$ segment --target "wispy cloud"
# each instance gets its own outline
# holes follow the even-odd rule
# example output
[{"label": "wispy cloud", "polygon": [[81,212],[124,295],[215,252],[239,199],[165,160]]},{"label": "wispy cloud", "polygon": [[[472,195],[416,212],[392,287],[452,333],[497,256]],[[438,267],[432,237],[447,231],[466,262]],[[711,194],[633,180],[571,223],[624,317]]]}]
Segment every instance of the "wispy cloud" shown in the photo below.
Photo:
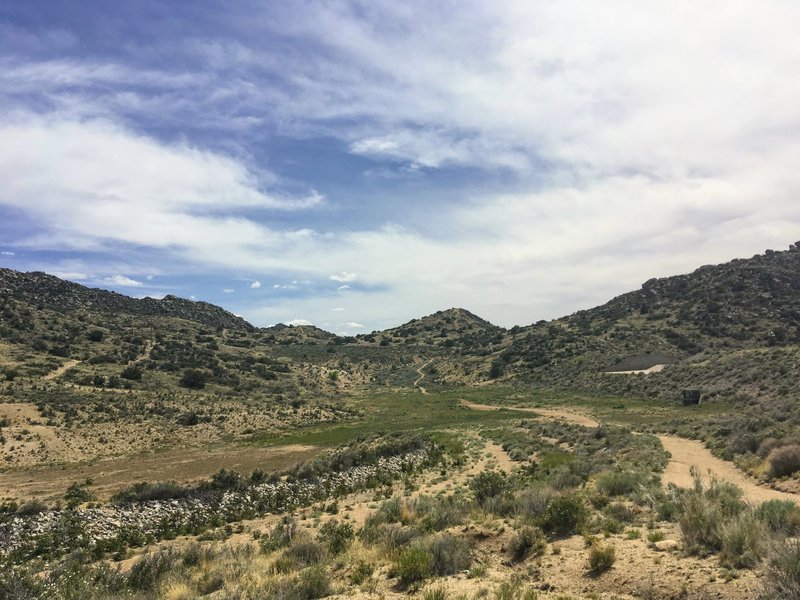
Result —
[{"label": "wispy cloud", "polygon": [[[245,21],[237,10],[220,11],[209,25],[198,17],[189,36],[180,24],[196,13],[163,5],[159,28],[175,23],[173,35],[152,36],[153,48],[129,38],[109,49],[94,20],[84,25],[85,14],[26,33],[27,20],[18,25],[16,52],[0,58],[0,99],[7,108],[0,123],[0,207],[17,221],[0,229],[9,250],[79,254],[86,263],[59,267],[64,272],[100,273],[101,281],[120,271],[140,280],[146,271],[125,270],[121,258],[146,253],[166,274],[241,272],[240,281],[276,281],[257,294],[236,294],[236,310],[261,323],[283,321],[299,313],[322,324],[346,293],[348,315],[367,326],[389,325],[445,306],[464,305],[502,324],[525,323],[588,306],[658,276],[792,242],[800,222],[796,168],[800,155],[796,78],[800,47],[796,42],[797,4],[779,0],[731,6],[713,2],[681,6],[570,0],[554,3],[490,3],[307,2],[302,13],[272,2],[252,8]],[[145,33],[154,25],[144,18],[138,24]],[[215,293],[232,280],[213,282]],[[329,283],[317,286],[295,284],[308,280]]]}]

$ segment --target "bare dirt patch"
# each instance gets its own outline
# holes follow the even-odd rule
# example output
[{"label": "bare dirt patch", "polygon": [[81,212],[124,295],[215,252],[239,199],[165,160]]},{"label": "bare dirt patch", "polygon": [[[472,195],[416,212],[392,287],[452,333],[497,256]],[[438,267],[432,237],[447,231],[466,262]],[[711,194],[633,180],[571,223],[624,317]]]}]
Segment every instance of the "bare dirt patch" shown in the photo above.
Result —
[{"label": "bare dirt patch", "polygon": [[581,413],[563,409],[538,408],[526,407],[509,407],[479,404],[471,402],[465,400],[461,400],[461,405],[474,410],[485,411],[507,410],[514,411],[531,413],[554,419],[562,419],[581,426],[594,428],[599,426],[599,422]]},{"label": "bare dirt patch", "polygon": [[318,455],[322,449],[313,446],[289,445],[290,446],[262,448],[247,446],[223,446],[169,450],[137,457],[111,459],[89,464],[31,469],[0,472],[0,496],[23,500],[35,497],[52,498],[62,495],[71,482],[93,480],[90,490],[102,500],[108,498],[121,488],[140,481],[172,480],[182,483],[189,483],[204,479],[223,468],[247,474],[258,468],[267,472],[283,470]]}]

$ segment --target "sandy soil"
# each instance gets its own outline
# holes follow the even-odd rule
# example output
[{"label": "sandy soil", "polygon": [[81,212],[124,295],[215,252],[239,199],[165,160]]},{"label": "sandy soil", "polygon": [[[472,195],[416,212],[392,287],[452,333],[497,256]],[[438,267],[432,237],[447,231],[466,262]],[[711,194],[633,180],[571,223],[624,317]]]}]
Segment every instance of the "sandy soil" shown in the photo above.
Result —
[{"label": "sandy soil", "polygon": [[536,408],[528,407],[511,407],[488,405],[480,404],[461,400],[461,405],[474,410],[485,411],[507,410],[531,413],[554,419],[562,419],[572,423],[587,427],[599,427],[599,422],[581,413],[563,409]]},{"label": "sandy soil", "polygon": [[35,497],[44,498],[60,497],[71,483],[91,479],[94,483],[88,488],[101,499],[107,499],[122,487],[139,481],[170,480],[187,483],[204,479],[223,468],[230,469],[247,474],[258,468],[268,472],[287,468],[318,455],[322,450],[312,446],[291,445],[287,446],[263,448],[247,446],[226,446],[172,450],[136,457],[129,457],[99,461],[91,464],[0,472],[0,497],[7,497],[23,500]]},{"label": "sandy soil", "polygon": [[689,487],[693,485],[693,480],[689,470],[692,466],[696,467],[703,479],[707,481],[712,477],[733,483],[742,489],[747,499],[752,502],[759,503],[772,499],[789,500],[800,504],[800,496],[794,494],[771,489],[759,483],[742,472],[732,463],[713,456],[700,441],[665,435],[658,435],[663,447],[672,455],[661,481],[666,484],[671,483],[680,487]]}]

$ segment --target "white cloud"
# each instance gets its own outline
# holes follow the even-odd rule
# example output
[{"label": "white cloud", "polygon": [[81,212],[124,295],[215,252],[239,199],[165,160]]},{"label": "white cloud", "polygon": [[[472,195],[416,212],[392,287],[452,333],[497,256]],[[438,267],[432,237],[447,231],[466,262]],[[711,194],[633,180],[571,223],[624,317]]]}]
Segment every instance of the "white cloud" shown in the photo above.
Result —
[{"label": "white cloud", "polygon": [[101,281],[106,284],[111,285],[122,287],[140,287],[144,284],[141,281],[135,280],[123,275],[115,274],[115,275],[102,279]]},{"label": "white cloud", "polygon": [[286,322],[287,325],[298,326],[309,326],[313,323],[309,321],[304,319],[294,319]]},{"label": "white cloud", "polygon": [[364,325],[356,322],[348,322],[344,324],[347,328],[354,329],[360,329],[364,328]]},{"label": "white cloud", "polygon": [[231,288],[224,288],[222,291],[227,294],[231,294],[235,292],[235,290]]},{"label": "white cloud", "polygon": [[[797,109],[798,3],[774,0],[757,3],[656,3],[580,1],[521,3],[501,0],[456,11],[447,3],[398,3],[355,8],[346,3],[309,4],[303,14],[281,13],[269,22],[288,36],[320,44],[321,52],[277,57],[240,44],[205,44],[203,50],[214,70],[256,63],[286,84],[282,87],[235,83],[217,90],[240,107],[268,106],[287,134],[338,137],[351,152],[412,171],[459,166],[514,170],[514,193],[480,186],[464,188],[457,202],[434,204],[406,224],[334,225],[322,231],[249,216],[257,209],[282,210],[314,206],[323,200],[313,192],[299,199],[272,192],[276,177],[249,169],[246,162],[183,145],[166,145],[104,120],[60,116],[8,118],[0,128],[0,203],[26,213],[48,231],[21,241],[29,247],[103,250],[111,245],[141,246],[207,269],[242,269],[263,277],[343,282],[336,291],[347,291],[348,316],[378,328],[450,306],[464,306],[500,324],[528,323],[597,304],[654,276],[671,274],[793,242],[800,223],[796,166],[800,160],[800,114]],[[196,83],[191,77],[173,84],[159,74],[58,61],[31,68],[0,69],[0,82],[50,92],[88,80],[111,84],[129,78],[172,89]],[[256,322],[278,322],[300,312],[320,324],[330,318],[331,304],[343,301],[332,289],[316,295],[240,311]],[[356,275],[341,268],[354,269],[368,292],[349,288]]]},{"label": "white cloud", "polygon": [[0,255],[7,256],[15,256],[15,253],[10,251],[0,251]]},{"label": "white cloud", "polygon": [[259,289],[261,286],[262,285],[260,281],[254,281],[250,284],[250,288],[253,289]]},{"label": "white cloud", "polygon": [[332,307],[332,312],[341,312],[345,310],[343,307],[334,307],[333,309]]},{"label": "white cloud", "polygon": [[343,271],[338,273],[330,275],[328,279],[339,282],[354,282],[357,278],[357,274]]}]

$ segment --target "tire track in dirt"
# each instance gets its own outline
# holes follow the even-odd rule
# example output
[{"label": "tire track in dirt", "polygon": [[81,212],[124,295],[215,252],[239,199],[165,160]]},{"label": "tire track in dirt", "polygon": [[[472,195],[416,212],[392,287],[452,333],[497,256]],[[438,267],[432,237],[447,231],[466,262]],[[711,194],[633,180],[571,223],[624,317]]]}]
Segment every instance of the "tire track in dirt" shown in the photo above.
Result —
[{"label": "tire track in dirt", "polygon": [[[665,485],[673,484],[679,487],[689,487],[693,486],[692,467],[696,468],[702,479],[707,482],[714,478],[732,483],[741,488],[747,501],[759,503],[769,500],[787,500],[800,504],[800,495],[772,489],[758,482],[741,471],[733,463],[717,458],[699,441],[668,435],[657,435],[664,448],[670,453],[671,457],[662,476],[662,481]],[[461,400],[461,406],[475,410],[493,411],[502,409],[535,414],[548,418],[559,419],[587,427],[598,427],[600,423],[586,415],[562,409],[522,407],[507,407],[479,404]]]},{"label": "tire track in dirt", "polygon": [[416,371],[420,376],[413,384],[413,387],[418,388],[423,395],[428,395],[427,389],[420,385],[419,385],[426,376],[423,369],[431,363],[434,359],[430,359],[418,368]]}]

